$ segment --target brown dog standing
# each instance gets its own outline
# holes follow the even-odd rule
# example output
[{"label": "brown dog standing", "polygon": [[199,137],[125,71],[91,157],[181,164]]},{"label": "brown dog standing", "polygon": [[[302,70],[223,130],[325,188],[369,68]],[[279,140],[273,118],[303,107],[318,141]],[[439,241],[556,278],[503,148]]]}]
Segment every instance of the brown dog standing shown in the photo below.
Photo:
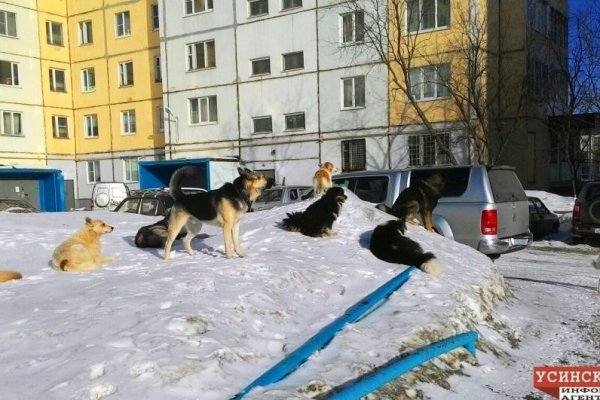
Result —
[{"label": "brown dog standing", "polygon": [[314,197],[318,197],[325,193],[327,190],[333,186],[332,181],[332,175],[335,169],[333,163],[329,162],[324,162],[326,163],[321,164],[319,168],[314,175],[313,180],[313,186],[314,190],[313,195]]},{"label": "brown dog standing", "polygon": [[102,263],[112,261],[112,257],[106,257],[101,254],[101,245],[100,240],[102,235],[113,231],[113,227],[108,225],[102,221],[85,217],[85,224],[79,231],[59,245],[55,250],[52,257],[52,263],[55,269],[66,271],[83,271],[97,268]]}]

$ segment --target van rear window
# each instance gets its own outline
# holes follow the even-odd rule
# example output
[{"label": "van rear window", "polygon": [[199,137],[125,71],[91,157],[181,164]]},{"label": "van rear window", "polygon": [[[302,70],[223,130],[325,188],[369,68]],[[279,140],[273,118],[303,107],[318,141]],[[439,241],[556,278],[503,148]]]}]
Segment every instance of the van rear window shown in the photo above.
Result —
[{"label": "van rear window", "polygon": [[519,201],[526,201],[527,197],[521,184],[514,171],[507,169],[488,169],[488,175],[494,199],[496,203]]},{"label": "van rear window", "polygon": [[426,179],[433,174],[437,172],[443,176],[445,184],[442,193],[442,197],[459,197],[467,190],[471,168],[466,167],[464,168],[459,168],[435,169],[415,170],[411,172],[410,180],[411,180],[410,186],[415,184],[415,183]]}]

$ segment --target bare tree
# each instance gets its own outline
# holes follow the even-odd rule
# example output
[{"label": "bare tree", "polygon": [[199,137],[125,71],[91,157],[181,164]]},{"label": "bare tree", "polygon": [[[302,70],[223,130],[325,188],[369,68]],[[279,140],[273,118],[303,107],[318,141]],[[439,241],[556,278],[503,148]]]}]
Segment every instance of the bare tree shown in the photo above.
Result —
[{"label": "bare tree", "polygon": [[[559,43],[555,39],[552,47],[555,64],[561,67],[548,78],[547,86],[551,89],[545,93],[543,100],[553,117],[549,120],[550,130],[556,145],[557,163],[564,163],[568,166],[572,192],[576,196],[578,181],[578,173],[593,151],[590,132],[596,123],[593,113],[600,113],[600,6],[593,1],[572,13],[569,22],[568,49],[561,34]],[[568,59],[567,63],[559,63],[557,60]],[[565,31],[564,40],[568,39]],[[566,51],[569,57],[563,56]],[[594,155],[599,159],[600,155]],[[565,95],[556,96],[561,93]]]},{"label": "bare tree", "polygon": [[[444,142],[436,126],[443,125],[445,131],[451,130],[463,132],[455,140],[465,142],[471,154],[471,161],[482,164],[494,164],[500,159],[510,138],[524,118],[523,113],[526,97],[523,87],[524,73],[511,70],[511,64],[503,60],[502,38],[503,32],[497,15],[492,22],[487,17],[496,10],[478,9],[471,7],[471,2],[453,2],[452,25],[443,35],[433,32],[418,31],[425,14],[419,14],[415,8],[419,2],[412,0],[351,0],[345,3],[349,12],[364,12],[364,45],[376,52],[388,71],[392,104],[400,105],[390,112],[404,123],[422,125],[424,131],[435,139],[437,146],[453,164],[459,164],[450,145]],[[411,84],[411,70],[429,65],[436,68],[435,81],[423,81],[427,85],[444,85],[448,98],[422,102],[415,94],[415,86]],[[437,69],[442,65],[450,66],[451,74]]]}]

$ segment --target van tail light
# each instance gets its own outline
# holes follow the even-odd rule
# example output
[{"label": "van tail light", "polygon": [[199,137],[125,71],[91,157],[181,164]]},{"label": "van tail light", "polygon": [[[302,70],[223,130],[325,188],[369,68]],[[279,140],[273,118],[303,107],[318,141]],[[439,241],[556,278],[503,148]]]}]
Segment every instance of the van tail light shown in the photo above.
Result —
[{"label": "van tail light", "polygon": [[579,200],[576,200],[573,207],[572,218],[576,220],[579,220],[580,218],[581,208],[581,204]]},{"label": "van tail light", "polygon": [[493,209],[494,210],[483,210],[481,217],[481,233],[485,235],[493,235],[497,234],[498,227],[497,210]]},{"label": "van tail light", "polygon": [[94,204],[93,200],[90,200],[90,208],[93,212],[94,208]]}]

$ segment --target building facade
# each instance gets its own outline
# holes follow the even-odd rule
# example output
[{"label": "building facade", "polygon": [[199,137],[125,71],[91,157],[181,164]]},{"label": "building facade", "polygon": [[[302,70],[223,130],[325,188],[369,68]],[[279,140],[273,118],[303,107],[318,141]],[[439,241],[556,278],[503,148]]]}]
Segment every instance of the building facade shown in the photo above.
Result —
[{"label": "building facade", "polygon": [[77,200],[76,207],[87,206],[94,184],[99,181],[124,181],[134,190],[138,185],[138,160],[164,158],[164,146],[161,73],[158,28],[158,5],[150,1],[124,2],[109,0],[93,0],[84,2],[73,0],[9,1],[0,5],[0,17],[6,21],[6,33],[0,32],[0,58],[2,79],[0,95],[0,108],[9,128],[2,127],[0,162],[10,165],[43,165],[63,171],[69,196]]},{"label": "building facade", "polygon": [[387,72],[377,60],[374,52],[354,52],[362,43],[362,37],[353,36],[343,39],[340,30],[343,17],[349,10],[335,2],[303,1],[235,1],[225,2],[183,1],[181,7],[171,7],[169,2],[161,2],[160,11],[164,18],[160,31],[165,77],[163,84],[164,101],[168,114],[166,141],[166,157],[237,157],[249,167],[271,173],[278,183],[297,184],[310,182],[313,173],[321,162],[332,161],[340,170],[346,161],[346,168],[359,169],[388,167],[384,144],[388,130]]}]

